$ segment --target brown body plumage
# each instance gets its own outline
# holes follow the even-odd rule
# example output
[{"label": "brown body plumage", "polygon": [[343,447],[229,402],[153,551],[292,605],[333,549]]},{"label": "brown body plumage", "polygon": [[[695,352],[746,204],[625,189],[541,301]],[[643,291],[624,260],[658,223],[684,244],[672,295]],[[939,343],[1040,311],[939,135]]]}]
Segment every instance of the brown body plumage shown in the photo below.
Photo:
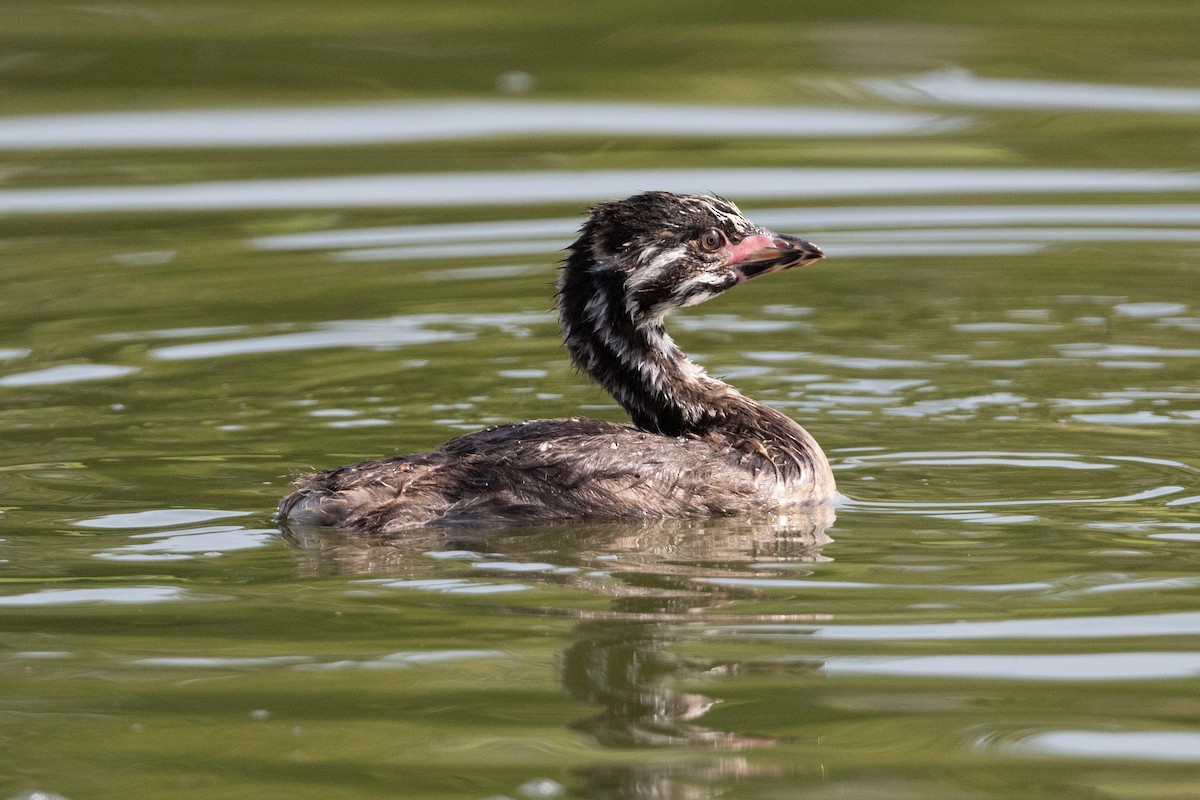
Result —
[{"label": "brown body plumage", "polygon": [[662,323],[672,309],[702,302],[747,279],[819,259],[822,252],[809,242],[772,233],[750,223],[733,204],[720,198],[655,192],[607,203],[593,209],[563,266],[559,282],[559,321],[574,364],[604,387],[631,414],[633,425],[575,418],[512,423],[455,438],[432,453],[371,461],[305,476],[279,507],[280,520],[386,533],[427,524],[504,524],[590,518],[717,516],[765,512],[831,500],[836,494],[832,472],[817,442],[792,419],[709,376],[672,342]]}]

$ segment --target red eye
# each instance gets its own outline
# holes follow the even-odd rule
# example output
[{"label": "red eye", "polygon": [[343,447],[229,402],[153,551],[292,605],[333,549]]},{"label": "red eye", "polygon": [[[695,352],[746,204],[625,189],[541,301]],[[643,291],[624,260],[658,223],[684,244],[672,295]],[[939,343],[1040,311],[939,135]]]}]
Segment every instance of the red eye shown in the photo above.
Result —
[{"label": "red eye", "polygon": [[714,228],[706,231],[699,237],[698,242],[701,249],[707,252],[714,252],[722,247],[725,243],[725,238],[723,234],[720,230]]}]

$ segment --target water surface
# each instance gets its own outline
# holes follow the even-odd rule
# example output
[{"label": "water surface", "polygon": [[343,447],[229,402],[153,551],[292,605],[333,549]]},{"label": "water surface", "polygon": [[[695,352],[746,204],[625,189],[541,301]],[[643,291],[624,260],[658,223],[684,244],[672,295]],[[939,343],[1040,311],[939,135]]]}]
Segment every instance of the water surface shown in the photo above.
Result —
[{"label": "water surface", "polygon": [[[513,9],[295,9],[250,32],[244,10],[213,6],[10,9],[5,75],[16,76],[0,131],[0,797],[415,797],[1184,798],[1200,784],[1200,381],[1200,172],[1195,168],[1198,77],[1183,31],[1195,10],[1116,4],[1103,15],[999,6],[979,19],[881,9],[880,20],[823,9],[752,11],[736,26],[642,9],[632,16],[524,5]],[[676,337],[707,369],[802,421],[826,447],[846,499],[832,514],[483,531],[430,530],[385,543],[324,531],[279,531],[270,514],[298,472],[423,448],[504,420],[583,414],[621,421],[620,408],[569,368],[551,312],[555,265],[588,204],[647,188],[716,191],[738,201],[754,220],[820,242],[828,260],[751,284],[674,319]],[[1100,60],[1086,38],[1109,42],[1121,58]]]}]

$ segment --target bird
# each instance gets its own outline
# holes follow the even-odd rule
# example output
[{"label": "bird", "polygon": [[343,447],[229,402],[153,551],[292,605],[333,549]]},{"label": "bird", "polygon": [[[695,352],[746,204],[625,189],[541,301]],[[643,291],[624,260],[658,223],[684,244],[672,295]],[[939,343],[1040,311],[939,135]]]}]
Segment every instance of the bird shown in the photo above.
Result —
[{"label": "bird", "polygon": [[301,476],[275,515],[280,524],[338,528],[365,534],[392,534],[427,526],[505,526],[590,520],[693,518],[776,513],[833,502],[838,495],[830,464],[817,442],[803,427],[777,409],[746,396],[687,357],[669,335],[663,321],[674,310],[703,303],[744,282],[824,258],[816,244],[755,225],[730,201],[715,195],[651,191],[593,206],[562,262],[557,281],[557,312],[564,343],[574,366],[609,393],[630,416],[628,424],[580,417],[511,422],[456,437],[430,453],[382,458]]}]

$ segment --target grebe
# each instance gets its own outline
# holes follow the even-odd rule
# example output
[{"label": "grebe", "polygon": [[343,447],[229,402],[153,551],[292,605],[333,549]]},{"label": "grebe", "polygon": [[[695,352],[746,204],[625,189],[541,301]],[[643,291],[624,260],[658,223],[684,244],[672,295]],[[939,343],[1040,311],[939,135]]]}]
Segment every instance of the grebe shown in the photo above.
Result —
[{"label": "grebe", "polygon": [[573,363],[611,394],[632,418],[632,425],[581,418],[541,420],[505,424],[455,438],[431,453],[380,459],[303,476],[280,505],[277,518],[284,523],[331,526],[371,533],[389,533],[424,525],[541,523],[574,519],[659,518],[742,515],[824,503],[836,497],[835,481],[826,457],[811,435],[783,413],[743,395],[687,358],[666,332],[663,319],[674,309],[699,304],[746,280],[819,260],[823,251],[808,241],[771,232],[750,222],[733,203],[715,196],[650,192],[593,207],[560,270],[557,301],[559,322]]}]

